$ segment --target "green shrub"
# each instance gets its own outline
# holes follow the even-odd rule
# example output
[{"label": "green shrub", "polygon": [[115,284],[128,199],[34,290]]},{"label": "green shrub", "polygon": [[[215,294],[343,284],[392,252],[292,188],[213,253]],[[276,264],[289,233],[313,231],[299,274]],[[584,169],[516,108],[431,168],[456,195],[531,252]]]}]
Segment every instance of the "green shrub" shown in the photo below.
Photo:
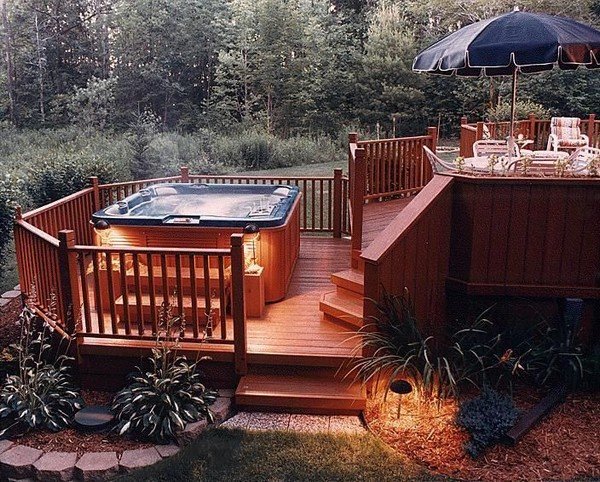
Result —
[{"label": "green shrub", "polygon": [[24,202],[23,198],[24,184],[22,180],[18,178],[13,174],[5,173],[0,178],[0,277],[3,273],[3,269],[7,250],[10,245],[12,234],[15,210],[17,202]]},{"label": "green shrub", "polygon": [[478,456],[486,449],[499,441],[515,423],[519,414],[511,398],[486,386],[482,393],[478,396],[461,404],[457,416],[456,423],[468,431],[471,439],[465,445],[466,452],[474,458]]},{"label": "green shrub", "polygon": [[[515,118],[518,120],[523,119],[527,119],[530,114],[534,114],[539,119],[550,119],[550,112],[543,106],[534,102],[526,100],[518,100],[515,105]],[[493,122],[510,121],[511,106],[511,102],[501,102],[492,108],[488,108],[486,113],[489,120]]]},{"label": "green shrub", "polygon": [[[101,183],[107,183],[128,178],[125,167],[118,150],[112,150],[103,142],[99,142],[94,148],[88,148],[58,151],[54,153],[48,153],[48,157],[30,167],[27,177],[27,190],[30,197],[36,206],[42,205],[61,198],[78,191],[89,185],[89,176],[98,176]],[[100,153],[100,148],[103,144],[107,147],[106,151]]]},{"label": "green shrub", "polygon": [[143,440],[151,440],[158,443],[168,443],[174,440],[177,431],[184,429],[186,423],[198,421],[203,418],[214,421],[209,407],[216,399],[216,393],[205,388],[200,379],[200,375],[197,370],[198,362],[190,364],[185,357],[177,355],[179,340],[185,329],[184,319],[173,317],[170,306],[163,306],[161,310],[157,342],[150,358],[151,369],[146,371],[138,368],[136,373],[131,376],[131,383],[115,395],[112,407],[118,422],[115,430],[121,434],[130,434]]},{"label": "green shrub", "polygon": [[[0,437],[33,429],[44,428],[54,431],[58,431],[69,426],[76,411],[83,407],[83,401],[73,382],[70,364],[74,359],[63,354],[54,355],[50,341],[52,328],[46,323],[42,323],[31,307],[25,307],[19,318],[21,328],[19,342],[15,347],[18,359],[18,374],[8,376],[5,384],[0,391],[0,417],[3,423]],[[68,351],[69,340],[64,351]]]}]

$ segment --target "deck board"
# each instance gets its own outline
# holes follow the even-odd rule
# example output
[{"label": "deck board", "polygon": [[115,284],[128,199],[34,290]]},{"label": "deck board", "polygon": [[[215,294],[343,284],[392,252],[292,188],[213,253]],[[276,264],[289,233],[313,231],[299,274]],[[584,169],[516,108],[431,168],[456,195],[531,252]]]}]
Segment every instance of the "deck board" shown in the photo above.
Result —
[{"label": "deck board", "polygon": [[380,202],[371,202],[364,205],[363,212],[363,226],[362,249],[364,249],[374,240],[376,236],[384,230],[390,223],[414,198],[414,196],[401,198],[388,201]]}]

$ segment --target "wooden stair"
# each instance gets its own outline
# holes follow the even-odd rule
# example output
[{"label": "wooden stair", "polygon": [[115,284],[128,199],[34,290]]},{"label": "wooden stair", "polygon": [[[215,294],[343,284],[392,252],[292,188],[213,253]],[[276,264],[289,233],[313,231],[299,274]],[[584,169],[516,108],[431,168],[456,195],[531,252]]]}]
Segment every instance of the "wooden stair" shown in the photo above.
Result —
[{"label": "wooden stair", "polygon": [[[132,322],[137,322],[137,300],[134,293],[129,293],[127,297],[129,320]],[[144,320],[149,320],[151,313],[151,302],[150,295],[145,293],[141,295],[141,310]],[[204,297],[197,297],[196,305],[196,309],[201,325],[204,325],[206,321],[206,305]],[[183,295],[183,307],[185,315],[188,321],[192,319],[192,297],[189,295]],[[115,301],[116,313],[120,320],[124,320],[125,309],[125,305],[123,296],[119,296]],[[216,324],[220,318],[220,298],[211,298],[211,309],[214,314],[214,323]],[[170,298],[176,312],[177,306],[177,296]],[[160,306],[162,298],[157,296],[155,302],[156,307]]]},{"label": "wooden stair", "polygon": [[336,289],[332,291],[324,293],[320,302],[319,309],[332,320],[356,327],[361,327],[363,323],[364,276],[362,272],[352,269],[331,274],[331,281],[336,285]]},{"label": "wooden stair", "polygon": [[235,393],[235,401],[239,408],[250,411],[281,411],[297,413],[353,415],[358,414],[364,410],[366,403],[366,398],[363,387],[360,383],[349,380],[339,380],[333,376],[322,376],[318,377],[311,373],[290,375],[278,374],[249,374],[241,378]]}]

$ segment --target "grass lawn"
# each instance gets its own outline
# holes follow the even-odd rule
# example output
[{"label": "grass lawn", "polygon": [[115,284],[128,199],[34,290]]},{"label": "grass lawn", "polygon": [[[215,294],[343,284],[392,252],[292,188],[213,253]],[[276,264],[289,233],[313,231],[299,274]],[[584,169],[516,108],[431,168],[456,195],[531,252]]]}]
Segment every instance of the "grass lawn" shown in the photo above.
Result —
[{"label": "grass lawn", "polygon": [[193,444],[174,456],[155,465],[115,479],[121,481],[229,481],[356,481],[449,480],[439,477],[433,477],[418,466],[394,453],[385,445],[370,435],[355,435],[303,434],[291,432],[247,432],[239,430],[215,429],[208,431]]},{"label": "grass lawn", "polygon": [[267,176],[333,176],[333,170],[336,168],[342,168],[346,173],[347,169],[347,160],[344,159],[325,163],[311,164],[307,164],[290,167],[262,170],[232,172],[232,174],[242,174],[258,176],[262,175]]}]

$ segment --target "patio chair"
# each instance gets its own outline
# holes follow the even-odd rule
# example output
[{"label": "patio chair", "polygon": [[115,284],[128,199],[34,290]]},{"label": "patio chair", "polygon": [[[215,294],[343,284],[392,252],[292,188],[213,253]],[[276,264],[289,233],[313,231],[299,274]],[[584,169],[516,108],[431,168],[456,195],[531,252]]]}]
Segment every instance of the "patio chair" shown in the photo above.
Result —
[{"label": "patio chair", "polygon": [[440,158],[432,151],[426,146],[423,146],[423,149],[428,159],[434,173],[438,173],[443,172],[447,170],[456,170],[456,166],[452,163],[445,161]]},{"label": "patio chair", "polygon": [[[475,157],[481,157],[493,155],[502,156],[507,156],[509,153],[509,148],[508,141],[502,140],[483,139],[476,141],[473,145],[473,153]],[[515,141],[512,157],[519,158],[521,155],[519,147]],[[524,146],[531,143],[534,141],[529,141],[521,144]]]},{"label": "patio chair", "polygon": [[590,163],[596,159],[600,160],[600,149],[592,147],[586,146],[575,151],[569,158],[570,161],[569,172],[573,174],[584,175],[590,175]]},{"label": "patio chair", "polygon": [[580,125],[581,119],[574,117],[553,117],[550,124],[551,132],[548,139],[547,150],[557,151],[561,149],[569,150],[582,148],[589,145],[589,139],[586,135],[581,134]]}]

